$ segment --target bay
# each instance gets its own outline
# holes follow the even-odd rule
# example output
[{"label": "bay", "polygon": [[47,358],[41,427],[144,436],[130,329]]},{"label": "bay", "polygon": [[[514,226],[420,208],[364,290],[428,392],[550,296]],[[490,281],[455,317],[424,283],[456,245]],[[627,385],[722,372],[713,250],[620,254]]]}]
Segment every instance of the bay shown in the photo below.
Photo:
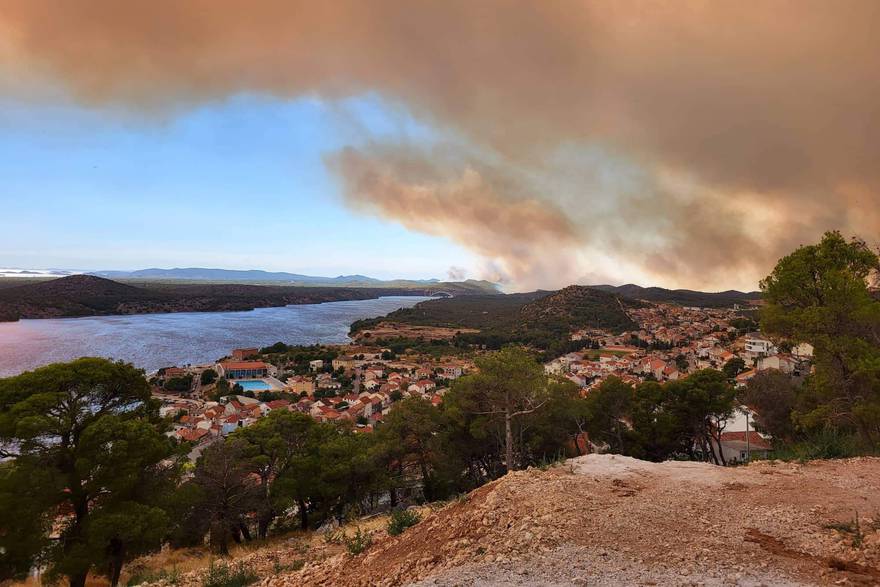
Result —
[{"label": "bay", "polygon": [[123,360],[151,372],[163,366],[207,363],[229,354],[233,348],[267,346],[279,341],[289,344],[343,344],[350,341],[348,335],[350,324],[359,319],[381,316],[399,308],[410,307],[429,298],[418,296],[387,296],[375,299],[347,301],[257,309],[251,311],[233,312],[179,313],[28,320],[0,324],[0,377],[14,375],[49,363],[67,361],[83,356],[97,356]]}]

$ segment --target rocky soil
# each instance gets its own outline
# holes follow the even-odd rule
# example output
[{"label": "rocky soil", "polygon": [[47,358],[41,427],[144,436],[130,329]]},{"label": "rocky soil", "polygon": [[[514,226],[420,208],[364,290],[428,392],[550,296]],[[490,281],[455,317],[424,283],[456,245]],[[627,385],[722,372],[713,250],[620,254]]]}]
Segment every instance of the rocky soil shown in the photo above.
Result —
[{"label": "rocky soil", "polygon": [[[380,528],[373,530],[373,545],[357,557],[338,550],[308,560],[299,571],[274,573],[262,580],[263,587],[314,585],[364,586],[371,585],[785,585],[880,584],[880,459],[865,458],[807,463],[756,463],[746,467],[722,468],[700,463],[650,463],[613,455],[587,455],[545,471],[533,470],[512,473],[434,511],[399,537],[390,537]],[[283,569],[283,559],[274,568]]]}]

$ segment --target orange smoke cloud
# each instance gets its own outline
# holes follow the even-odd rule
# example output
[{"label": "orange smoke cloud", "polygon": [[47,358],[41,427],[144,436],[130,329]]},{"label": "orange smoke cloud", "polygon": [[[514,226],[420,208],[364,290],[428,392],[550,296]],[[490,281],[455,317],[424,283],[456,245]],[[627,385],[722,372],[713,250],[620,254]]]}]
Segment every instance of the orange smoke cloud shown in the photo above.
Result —
[{"label": "orange smoke cloud", "polygon": [[467,246],[491,262],[496,269],[493,280],[533,289],[548,283],[560,285],[575,277],[566,265],[569,261],[568,255],[577,250],[580,240],[577,231],[566,216],[554,207],[535,200],[504,197],[495,192],[479,172],[467,168],[460,177],[415,182],[407,181],[406,177],[416,167],[416,176],[437,178],[443,170],[425,170],[426,160],[401,153],[377,159],[350,147],[328,158],[328,165],[343,179],[345,196],[352,206],[395,219],[409,229],[449,238]]},{"label": "orange smoke cloud", "polygon": [[[457,173],[438,183],[425,160],[420,178],[412,161],[404,178],[395,161],[381,159],[394,149],[369,154],[350,152],[332,159],[346,186],[348,200],[416,230],[451,237],[498,264],[513,280],[534,285],[559,274],[550,259],[554,250],[578,250],[579,273],[594,272],[598,258],[613,258],[645,278],[694,287],[753,286],[779,255],[833,227],[870,237],[880,229],[878,215],[858,212],[880,208],[880,76],[880,4],[872,0],[769,0],[761,3],[719,2],[459,0],[425,4],[391,0],[325,2],[204,0],[153,2],[6,0],[0,8],[1,59],[58,81],[88,105],[120,104],[147,109],[175,109],[245,91],[288,97],[315,95],[329,99],[376,91],[431,125],[460,137],[463,148]],[[625,174],[612,178],[601,164],[586,170],[575,161],[558,164],[559,154],[590,147],[626,164]],[[491,173],[469,158],[473,152],[493,161]],[[428,206],[437,221],[424,222],[416,210]]]}]

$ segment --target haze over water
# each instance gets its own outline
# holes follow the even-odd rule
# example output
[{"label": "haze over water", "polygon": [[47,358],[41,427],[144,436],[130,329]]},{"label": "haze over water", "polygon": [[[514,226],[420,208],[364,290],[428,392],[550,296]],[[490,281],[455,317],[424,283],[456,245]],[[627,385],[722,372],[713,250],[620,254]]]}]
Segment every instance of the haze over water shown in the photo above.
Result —
[{"label": "haze over water", "polygon": [[359,319],[380,316],[399,308],[409,307],[429,298],[417,296],[390,296],[377,299],[348,301],[258,309],[240,312],[179,313],[30,320],[0,324],[0,377],[12,375],[54,362],[67,361],[83,356],[99,356],[125,360],[150,372],[164,366],[207,363],[229,354],[236,347],[267,346],[279,341],[290,344],[347,343],[350,324]]}]

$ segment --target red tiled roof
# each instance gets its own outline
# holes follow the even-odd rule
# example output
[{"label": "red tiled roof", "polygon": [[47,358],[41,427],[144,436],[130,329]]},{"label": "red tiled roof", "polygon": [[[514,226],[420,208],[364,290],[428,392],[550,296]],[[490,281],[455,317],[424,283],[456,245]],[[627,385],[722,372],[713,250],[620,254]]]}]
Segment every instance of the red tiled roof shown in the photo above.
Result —
[{"label": "red tiled roof", "polygon": [[[752,430],[748,432],[748,440],[751,448],[765,450],[769,450],[771,447],[767,440],[766,440],[757,432]],[[721,442],[732,441],[746,442],[746,431],[740,431],[738,432],[723,432],[721,435]]]},{"label": "red tiled roof", "polygon": [[225,361],[220,363],[224,370],[248,370],[267,369],[268,365],[264,362],[260,361]]},{"label": "red tiled roof", "polygon": [[199,428],[194,429],[183,429],[178,431],[178,435],[180,436],[182,440],[191,442],[195,442],[207,435],[209,431]]}]

